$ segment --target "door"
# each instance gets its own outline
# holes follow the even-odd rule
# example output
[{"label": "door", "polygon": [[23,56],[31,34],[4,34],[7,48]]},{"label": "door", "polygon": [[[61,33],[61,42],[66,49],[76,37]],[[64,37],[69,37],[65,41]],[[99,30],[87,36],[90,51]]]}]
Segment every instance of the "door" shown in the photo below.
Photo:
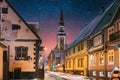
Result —
[{"label": "door", "polygon": [[21,68],[15,68],[14,71],[14,79],[21,79]]}]

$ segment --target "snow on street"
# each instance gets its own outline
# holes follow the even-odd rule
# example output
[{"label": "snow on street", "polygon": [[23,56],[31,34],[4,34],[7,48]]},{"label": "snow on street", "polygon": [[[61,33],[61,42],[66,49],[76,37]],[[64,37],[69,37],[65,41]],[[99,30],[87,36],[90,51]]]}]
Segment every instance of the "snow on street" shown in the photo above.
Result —
[{"label": "snow on street", "polygon": [[91,79],[85,76],[75,75],[65,73],[57,72],[47,71],[49,72],[45,72],[45,80],[89,80]]}]

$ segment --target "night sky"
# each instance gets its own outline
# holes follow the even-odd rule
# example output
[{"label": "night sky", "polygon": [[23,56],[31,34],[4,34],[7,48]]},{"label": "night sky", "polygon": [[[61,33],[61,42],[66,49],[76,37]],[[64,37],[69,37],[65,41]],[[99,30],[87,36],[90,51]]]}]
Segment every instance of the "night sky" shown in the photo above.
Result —
[{"label": "night sky", "polygon": [[67,34],[67,42],[68,44],[72,41],[79,31],[100,13],[101,7],[107,8],[114,0],[8,0],[16,10],[22,17],[24,20],[28,21],[32,20],[33,21],[39,21],[40,25],[40,33],[42,40],[42,45],[48,48],[46,52],[45,50],[46,56],[50,53],[51,49],[52,49],[56,46],[58,26],[60,14],[61,8],[63,11],[64,16],[65,30]]}]

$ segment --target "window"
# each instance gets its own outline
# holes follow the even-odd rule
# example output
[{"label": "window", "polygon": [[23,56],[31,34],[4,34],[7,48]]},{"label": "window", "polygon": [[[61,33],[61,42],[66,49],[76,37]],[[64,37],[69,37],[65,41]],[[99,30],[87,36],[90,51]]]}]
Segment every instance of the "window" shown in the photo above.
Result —
[{"label": "window", "polygon": [[21,60],[24,59],[22,60],[27,59],[28,55],[27,57],[28,53],[28,47],[25,47],[21,46],[19,47],[15,47],[15,59],[17,60]]},{"label": "window", "polygon": [[84,44],[82,42],[81,46],[81,50],[85,49],[84,48]]},{"label": "window", "polygon": [[102,53],[100,53],[100,59],[99,57],[100,61],[99,59],[101,65],[104,64],[104,54]]},{"label": "window", "polygon": [[109,65],[113,65],[114,63],[114,54],[112,50],[109,50],[108,53],[108,63]]},{"label": "window", "polygon": [[101,44],[102,42],[102,35],[99,35],[95,37],[94,40],[94,46],[97,46]]},{"label": "window", "polygon": [[67,67],[67,61],[66,63],[66,69]]},{"label": "window", "polygon": [[96,76],[96,71],[93,71],[93,76]]},{"label": "window", "polygon": [[69,61],[69,68],[71,68],[71,61]]},{"label": "window", "polygon": [[108,28],[108,40],[110,40],[110,35],[114,33],[114,26],[110,26],[112,27]]},{"label": "window", "polygon": [[64,50],[64,38],[61,38],[60,41],[60,50]]},{"label": "window", "polygon": [[12,30],[16,30],[20,29],[20,25],[16,24],[12,24]]},{"label": "window", "polygon": [[117,26],[117,30],[120,31],[120,21]]},{"label": "window", "polygon": [[71,50],[69,50],[69,55],[71,55]]},{"label": "window", "polygon": [[2,8],[2,13],[4,14],[8,14],[8,8]]},{"label": "window", "polygon": [[73,49],[73,53],[75,53],[75,46]]},{"label": "window", "polygon": [[65,55],[66,53],[66,58],[67,56],[68,51],[66,51]]},{"label": "window", "polygon": [[78,58],[78,67],[83,67],[84,66],[83,62],[84,64],[84,58],[80,58],[79,60]]},{"label": "window", "polygon": [[92,58],[93,56],[92,61],[92,65],[95,66],[96,64],[96,54],[93,54]]},{"label": "window", "polygon": [[80,51],[80,45],[78,45],[78,51]]},{"label": "window", "polygon": [[107,75],[109,77],[111,77],[111,72],[108,72]]},{"label": "window", "polygon": [[104,72],[102,71],[100,71],[99,74],[99,76],[104,76]]}]

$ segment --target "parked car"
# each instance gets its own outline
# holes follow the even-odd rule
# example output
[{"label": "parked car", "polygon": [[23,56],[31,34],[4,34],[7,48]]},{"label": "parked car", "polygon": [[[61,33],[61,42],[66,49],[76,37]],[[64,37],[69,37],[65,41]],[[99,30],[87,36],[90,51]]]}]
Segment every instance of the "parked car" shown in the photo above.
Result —
[{"label": "parked car", "polygon": [[113,70],[111,74],[111,80],[120,80],[120,70],[119,69],[117,70]]}]

